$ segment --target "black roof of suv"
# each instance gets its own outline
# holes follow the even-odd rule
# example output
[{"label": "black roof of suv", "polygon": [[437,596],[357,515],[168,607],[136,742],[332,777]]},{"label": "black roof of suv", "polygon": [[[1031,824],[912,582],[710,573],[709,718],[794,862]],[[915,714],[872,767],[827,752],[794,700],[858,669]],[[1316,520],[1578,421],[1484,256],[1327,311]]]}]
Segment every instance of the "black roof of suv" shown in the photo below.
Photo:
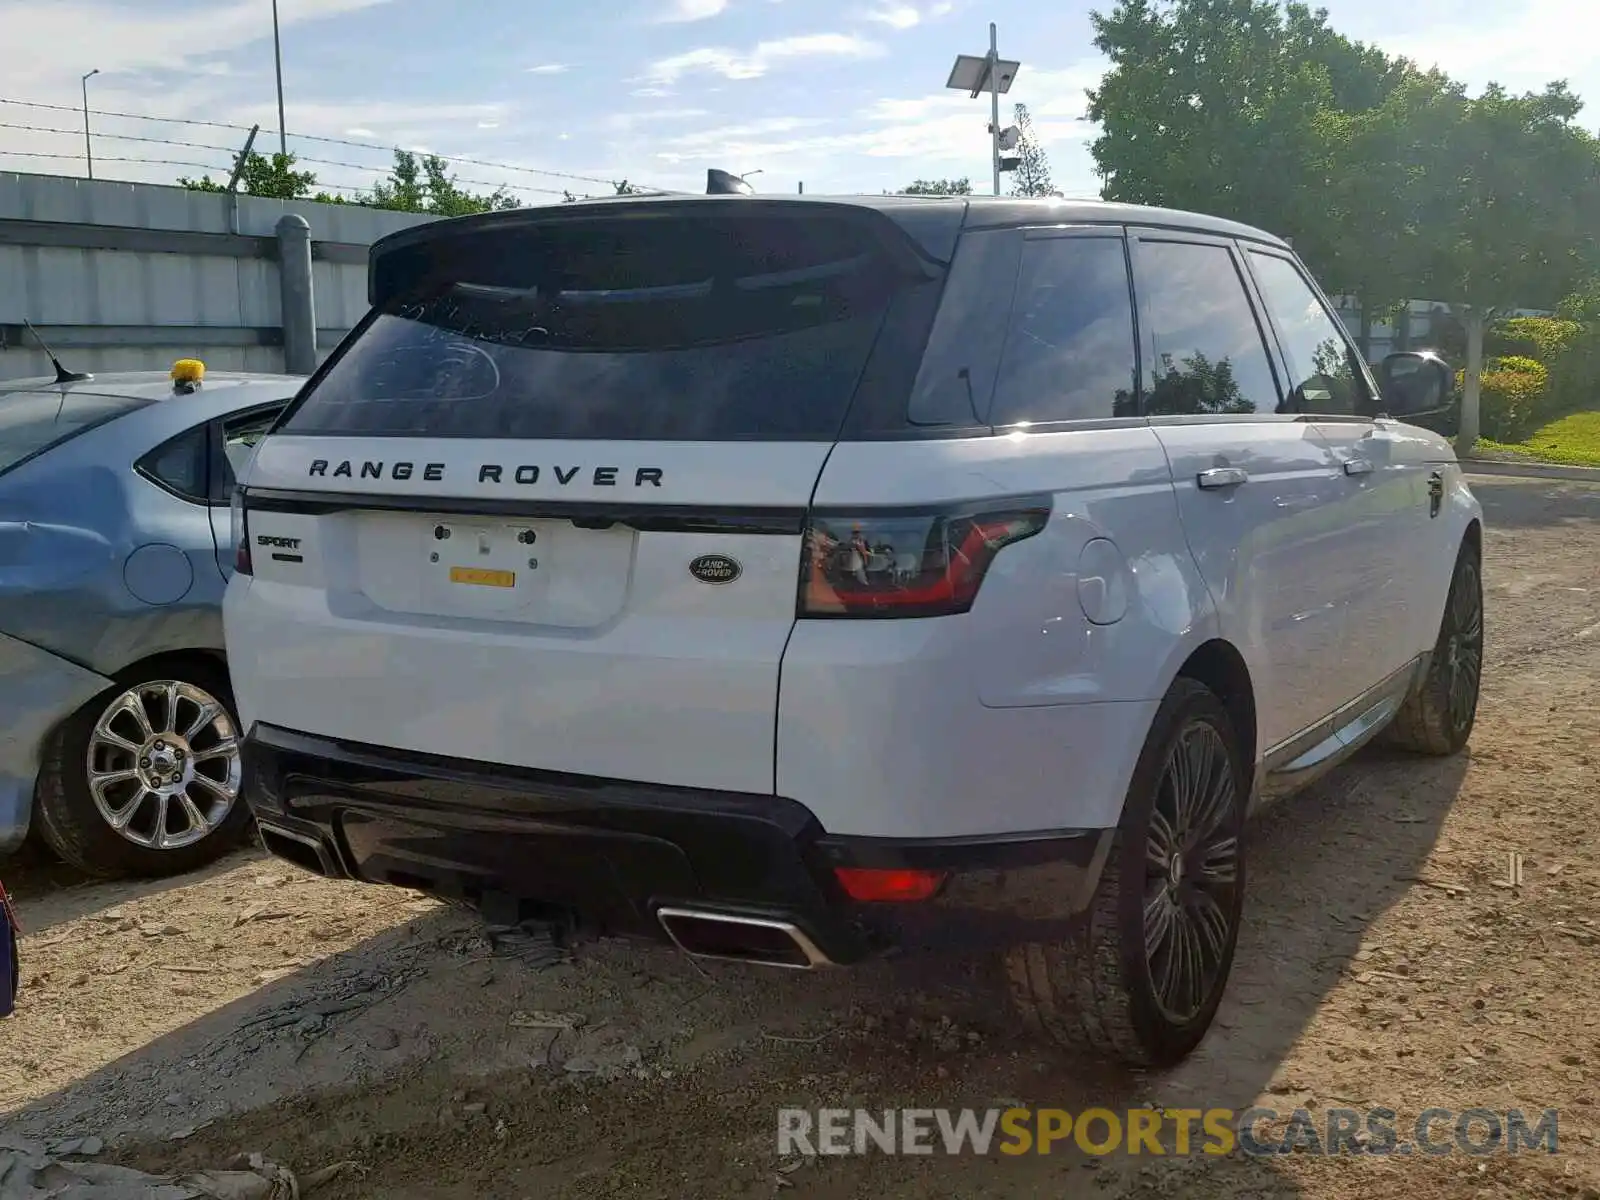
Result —
[{"label": "black roof of suv", "polygon": [[901,195],[689,195],[625,196],[485,213],[425,223],[388,235],[372,245],[373,260],[391,251],[442,237],[488,232],[500,226],[512,227],[552,220],[579,220],[622,208],[643,212],[666,210],[680,212],[706,205],[733,205],[736,211],[810,206],[872,210],[890,217],[918,243],[925,254],[947,263],[962,230],[1035,224],[1121,224],[1178,229],[1289,247],[1283,239],[1254,227],[1218,217],[1179,210],[1098,200],[1002,197],[925,197]]}]

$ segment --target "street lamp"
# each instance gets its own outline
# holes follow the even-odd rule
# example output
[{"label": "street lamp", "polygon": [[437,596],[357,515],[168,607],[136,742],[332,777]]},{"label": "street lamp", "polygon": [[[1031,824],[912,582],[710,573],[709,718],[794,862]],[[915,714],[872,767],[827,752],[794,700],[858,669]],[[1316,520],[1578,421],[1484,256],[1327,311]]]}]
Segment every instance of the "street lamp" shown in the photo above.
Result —
[{"label": "street lamp", "polygon": [[90,124],[90,113],[87,92],[87,80],[100,73],[98,67],[85,74],[81,78],[87,174],[88,179],[93,180],[92,146]]},{"label": "street lamp", "polygon": [[999,59],[997,47],[997,26],[990,23],[990,50],[986,56],[958,55],[947,82],[947,88],[968,92],[974,100],[987,90],[991,97],[991,120],[990,124],[994,195],[1000,196],[1001,152],[1001,129],[999,121],[999,96],[1008,92],[1020,65],[1020,61]]},{"label": "street lamp", "polygon": [[279,132],[280,136],[280,152],[283,157],[287,158],[286,131],[280,37],[278,6],[277,0],[272,0],[273,32]]}]

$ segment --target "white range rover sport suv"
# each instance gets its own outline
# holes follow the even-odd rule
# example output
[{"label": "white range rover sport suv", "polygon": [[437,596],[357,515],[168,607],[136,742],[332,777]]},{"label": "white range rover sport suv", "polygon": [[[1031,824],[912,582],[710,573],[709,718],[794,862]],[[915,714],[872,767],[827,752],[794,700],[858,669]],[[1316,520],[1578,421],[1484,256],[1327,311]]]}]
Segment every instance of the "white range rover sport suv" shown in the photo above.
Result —
[{"label": "white range rover sport suv", "polygon": [[1483,642],[1479,507],[1446,440],[1402,420],[1448,404],[1452,371],[1431,353],[1395,354],[1375,377],[1287,243],[1253,228],[1189,213],[1095,202],[706,195],[571,204],[440,221],[389,236],[372,248],[369,314],[311,379],[258,447],[236,499],[237,570],[225,599],[226,644],[244,728],[248,799],[271,851],[322,874],[429,890],[510,920],[565,915],[584,928],[669,938],[687,953],[805,968],[852,962],[891,946],[1000,949],[1013,994],[1052,1037],[1136,1063],[1174,1062],[1201,1041],[1225,988],[1241,919],[1246,816],[1382,735],[1424,755],[1459,752],[1474,721]]}]

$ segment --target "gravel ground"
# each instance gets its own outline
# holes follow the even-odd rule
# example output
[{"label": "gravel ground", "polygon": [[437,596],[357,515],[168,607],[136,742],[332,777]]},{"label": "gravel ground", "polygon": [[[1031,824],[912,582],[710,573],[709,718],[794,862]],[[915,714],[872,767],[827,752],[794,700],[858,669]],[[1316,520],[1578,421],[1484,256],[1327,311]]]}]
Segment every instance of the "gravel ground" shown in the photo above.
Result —
[{"label": "gravel ground", "polygon": [[[700,966],[666,950],[598,940],[570,950],[495,940],[471,917],[403,891],[325,882],[248,852],[202,875],[155,885],[85,885],[42,861],[6,864],[27,930],[20,1015],[0,1026],[0,1106],[8,1133],[107,1138],[107,1159],[158,1170],[219,1165],[247,1150],[303,1170],[351,1162],[317,1197],[718,1196],[903,1197],[1029,1195],[1369,1198],[1471,1196],[1600,1198],[1600,1007],[1593,1002],[1600,948],[1600,487],[1503,477],[1474,480],[1487,512],[1488,658],[1480,719],[1468,755],[1442,763],[1369,752],[1255,827],[1247,926],[1217,1029],[1191,1060],[1166,1075],[1129,1075],[1056,1055],[1014,1026],[987,967],[883,962],[850,973],[789,974]],[[1393,1107],[1406,1119],[1425,1107],[1560,1110],[1560,1154],[1417,1157],[1086,1156],[1062,1142],[1051,1155],[778,1159],[774,1135],[779,1107],[987,1107],[1020,1104],[1080,1110],[1086,1107]],[[1506,882],[1509,854],[1522,855],[1522,885]]]}]

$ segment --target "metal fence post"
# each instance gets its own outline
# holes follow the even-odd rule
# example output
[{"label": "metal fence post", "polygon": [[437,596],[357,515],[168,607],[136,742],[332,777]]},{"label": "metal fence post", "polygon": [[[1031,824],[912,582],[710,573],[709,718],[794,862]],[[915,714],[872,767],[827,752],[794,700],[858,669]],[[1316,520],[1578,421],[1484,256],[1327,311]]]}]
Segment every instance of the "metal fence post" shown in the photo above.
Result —
[{"label": "metal fence post", "polygon": [[315,370],[317,361],[315,304],[314,300],[310,227],[305,218],[297,214],[286,214],[277,222],[276,231],[280,277],[283,343],[285,371],[291,374],[309,375]]}]

